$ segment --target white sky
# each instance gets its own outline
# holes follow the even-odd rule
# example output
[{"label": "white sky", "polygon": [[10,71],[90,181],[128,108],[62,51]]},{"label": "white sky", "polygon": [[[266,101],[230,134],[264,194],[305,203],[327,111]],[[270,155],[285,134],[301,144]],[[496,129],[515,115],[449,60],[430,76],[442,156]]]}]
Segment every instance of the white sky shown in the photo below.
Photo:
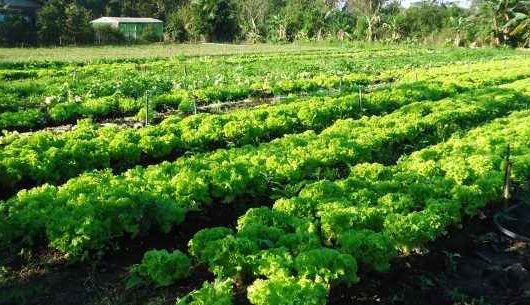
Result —
[{"label": "white sky", "polygon": [[[470,5],[471,1],[469,0],[444,0],[444,2],[449,3],[453,2],[458,4],[459,6],[468,8]],[[422,1],[420,0],[402,0],[401,4],[402,4],[403,7],[409,7],[411,3]]]}]

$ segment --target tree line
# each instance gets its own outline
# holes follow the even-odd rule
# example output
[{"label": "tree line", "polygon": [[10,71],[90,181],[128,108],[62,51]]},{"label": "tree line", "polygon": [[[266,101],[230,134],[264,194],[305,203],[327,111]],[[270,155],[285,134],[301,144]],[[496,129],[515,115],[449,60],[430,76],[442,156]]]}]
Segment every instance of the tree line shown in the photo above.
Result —
[{"label": "tree line", "polygon": [[[94,31],[89,23],[92,19],[104,16],[151,17],[164,20],[165,30],[164,40],[179,42],[192,41],[221,42],[280,42],[324,40],[354,40],[448,44],[459,46],[470,45],[506,45],[524,47],[530,47],[530,2],[519,0],[472,0],[470,7],[466,8],[433,0],[418,2],[404,9],[398,0],[50,0],[45,2],[33,20],[15,12],[4,12],[0,25],[0,43],[4,45],[36,44],[49,45],[94,44]],[[120,33],[111,33],[109,42],[121,43]]]}]

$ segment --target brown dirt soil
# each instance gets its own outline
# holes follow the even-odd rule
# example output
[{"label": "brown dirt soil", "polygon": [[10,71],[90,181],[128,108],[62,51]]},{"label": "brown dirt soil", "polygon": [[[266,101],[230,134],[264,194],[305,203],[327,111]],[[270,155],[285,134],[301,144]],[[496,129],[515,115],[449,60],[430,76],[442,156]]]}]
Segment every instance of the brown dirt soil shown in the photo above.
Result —
[{"label": "brown dirt soil", "polygon": [[420,304],[439,305],[461,304],[526,305],[530,304],[530,247],[528,243],[512,240],[499,233],[492,220],[495,210],[489,210],[486,214],[467,221],[462,229],[454,229],[444,237],[427,246],[427,253],[404,256],[394,260],[390,272],[382,274],[365,274],[361,279],[361,283],[350,288],[343,286],[335,287],[330,294],[330,305],[405,304],[409,305]]}]

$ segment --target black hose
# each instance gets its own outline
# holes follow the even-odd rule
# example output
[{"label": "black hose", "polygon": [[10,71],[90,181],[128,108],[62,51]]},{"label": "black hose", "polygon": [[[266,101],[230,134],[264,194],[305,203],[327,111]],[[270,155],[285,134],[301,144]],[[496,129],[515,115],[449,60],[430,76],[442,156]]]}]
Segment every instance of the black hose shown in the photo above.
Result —
[{"label": "black hose", "polygon": [[526,208],[530,212],[530,206],[525,204],[519,204],[510,207],[501,212],[495,214],[493,220],[495,224],[502,233],[510,238],[527,242],[530,242],[530,237],[520,233],[514,231],[505,226],[502,222],[502,218],[519,222],[522,224],[530,224],[530,219],[523,220],[513,216],[513,214],[509,216],[509,213],[520,208]]}]

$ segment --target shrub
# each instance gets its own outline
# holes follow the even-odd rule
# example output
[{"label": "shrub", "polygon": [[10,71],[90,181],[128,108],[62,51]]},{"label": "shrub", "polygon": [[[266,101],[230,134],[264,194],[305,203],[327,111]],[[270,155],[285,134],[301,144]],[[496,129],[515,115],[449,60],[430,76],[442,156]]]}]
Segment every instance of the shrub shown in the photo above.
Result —
[{"label": "shrub", "polygon": [[186,6],[181,8],[177,11],[170,13],[167,19],[167,24],[166,31],[168,34],[171,41],[178,42],[183,42],[189,39],[189,35],[186,27],[187,11],[189,11]]},{"label": "shrub", "polygon": [[31,44],[35,43],[35,30],[33,25],[21,15],[0,11],[0,13],[4,15],[4,19],[0,19],[0,45],[5,45],[9,46],[26,43]]},{"label": "shrub", "polygon": [[142,33],[141,37],[141,41],[148,42],[160,42],[162,39],[162,37],[155,32],[153,28],[148,28]]},{"label": "shrub", "polygon": [[119,30],[107,25],[101,25],[103,26],[98,26],[95,30],[96,43],[101,44],[116,44],[125,42],[126,40],[123,34]]}]

